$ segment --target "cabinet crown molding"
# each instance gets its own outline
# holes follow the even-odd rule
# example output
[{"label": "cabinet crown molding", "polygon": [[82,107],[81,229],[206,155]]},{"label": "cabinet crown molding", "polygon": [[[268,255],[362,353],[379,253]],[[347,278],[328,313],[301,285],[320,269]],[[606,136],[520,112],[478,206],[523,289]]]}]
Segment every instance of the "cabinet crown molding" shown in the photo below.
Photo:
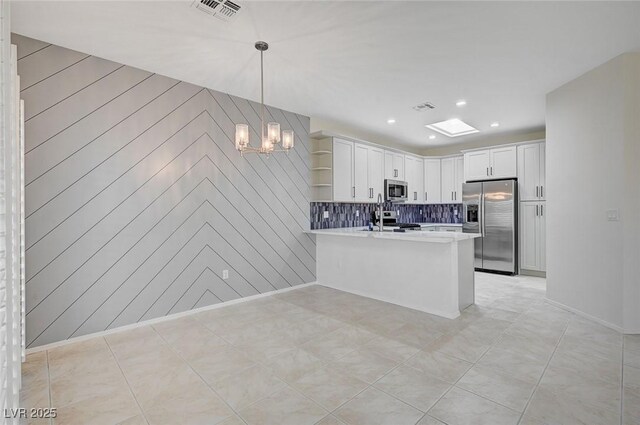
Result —
[{"label": "cabinet crown molding", "polygon": [[518,142],[509,143],[494,145],[490,145],[481,147],[466,149],[459,151],[463,154],[469,152],[473,152],[506,147],[524,145],[538,143],[545,143],[547,139],[537,139],[535,140],[524,141]]}]

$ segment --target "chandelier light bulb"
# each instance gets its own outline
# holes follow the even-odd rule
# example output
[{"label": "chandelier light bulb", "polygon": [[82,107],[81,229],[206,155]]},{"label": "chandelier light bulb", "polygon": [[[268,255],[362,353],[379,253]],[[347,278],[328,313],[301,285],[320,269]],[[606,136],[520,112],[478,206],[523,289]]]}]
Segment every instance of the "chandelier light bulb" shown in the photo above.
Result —
[{"label": "chandelier light bulb", "polygon": [[241,150],[247,147],[249,143],[249,133],[247,124],[236,124],[235,143],[236,149]]},{"label": "chandelier light bulb", "polygon": [[294,146],[294,140],[295,136],[293,130],[284,130],[282,133],[282,147],[287,150],[290,149]]},{"label": "chandelier light bulb", "polygon": [[267,136],[270,142],[273,144],[279,143],[281,139],[280,132],[280,124],[275,122],[269,122],[267,125]]}]

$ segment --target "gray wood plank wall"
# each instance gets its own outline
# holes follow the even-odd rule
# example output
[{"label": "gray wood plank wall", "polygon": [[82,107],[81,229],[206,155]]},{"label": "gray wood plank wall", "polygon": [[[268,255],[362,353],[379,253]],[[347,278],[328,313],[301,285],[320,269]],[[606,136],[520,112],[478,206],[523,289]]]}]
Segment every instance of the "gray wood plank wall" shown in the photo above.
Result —
[{"label": "gray wood plank wall", "polygon": [[[27,334],[29,348],[187,310],[315,281],[315,242],[303,231],[309,229],[309,118],[268,106],[267,117],[296,132],[296,146],[292,152],[263,156],[239,154],[234,148],[234,123],[248,122],[256,145],[259,131],[259,104],[250,101],[14,34],[11,41],[18,46],[18,66],[25,103]],[[221,279],[223,269],[229,270],[229,280]]]}]

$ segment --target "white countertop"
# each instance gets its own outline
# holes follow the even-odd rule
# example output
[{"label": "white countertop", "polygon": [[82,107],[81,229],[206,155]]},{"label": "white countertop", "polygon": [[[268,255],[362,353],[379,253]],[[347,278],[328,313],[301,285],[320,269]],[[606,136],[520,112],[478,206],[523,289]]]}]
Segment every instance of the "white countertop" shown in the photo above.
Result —
[{"label": "white countertop", "polygon": [[[340,228],[311,230],[306,233],[319,235],[342,236],[366,238],[388,239],[395,240],[404,240],[417,242],[438,243],[448,243],[477,238],[481,234],[449,232],[425,231],[416,231],[408,230],[405,232],[395,232],[387,231],[379,232],[376,227],[373,231],[363,230],[367,227],[353,227],[349,228]],[[455,226],[444,224],[433,224],[436,226]]]}]

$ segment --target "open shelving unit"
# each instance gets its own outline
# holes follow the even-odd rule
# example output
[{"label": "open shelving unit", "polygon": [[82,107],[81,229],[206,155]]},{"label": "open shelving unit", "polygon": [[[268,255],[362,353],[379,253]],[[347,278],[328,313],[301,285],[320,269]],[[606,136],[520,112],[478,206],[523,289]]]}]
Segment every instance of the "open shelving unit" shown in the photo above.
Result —
[{"label": "open shelving unit", "polygon": [[320,139],[312,139],[311,142],[312,149],[311,154],[311,200],[317,202],[327,202],[333,200],[333,148],[332,138],[328,137]]}]

